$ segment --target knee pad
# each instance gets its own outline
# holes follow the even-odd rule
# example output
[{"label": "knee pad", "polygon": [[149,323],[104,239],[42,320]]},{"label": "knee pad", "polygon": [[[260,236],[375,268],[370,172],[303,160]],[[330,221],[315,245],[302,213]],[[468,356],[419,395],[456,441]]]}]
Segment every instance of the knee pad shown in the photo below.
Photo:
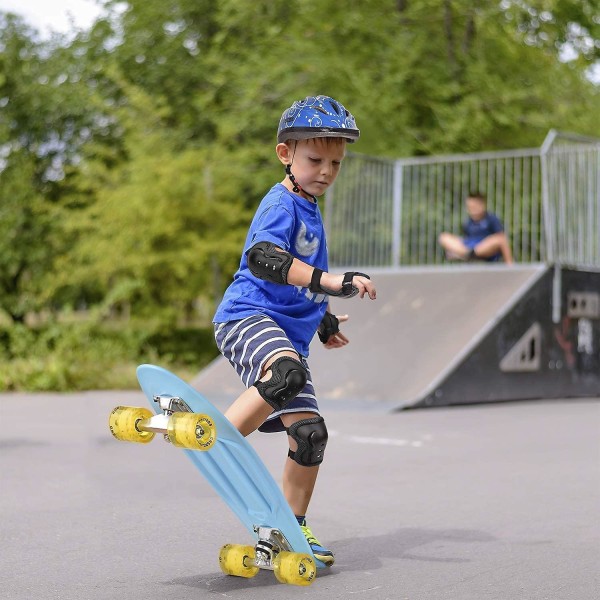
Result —
[{"label": "knee pad", "polygon": [[312,418],[301,420],[295,423],[287,430],[289,435],[297,442],[298,448],[294,453],[290,450],[288,456],[302,466],[314,466],[319,465],[323,461],[325,448],[328,440],[328,434],[324,419],[320,416]]},{"label": "knee pad", "polygon": [[299,360],[289,357],[284,356],[274,361],[269,368],[271,371],[271,378],[267,381],[258,381],[254,384],[263,399],[276,410],[281,410],[299,394],[305,386],[308,379],[308,373],[305,367]]}]

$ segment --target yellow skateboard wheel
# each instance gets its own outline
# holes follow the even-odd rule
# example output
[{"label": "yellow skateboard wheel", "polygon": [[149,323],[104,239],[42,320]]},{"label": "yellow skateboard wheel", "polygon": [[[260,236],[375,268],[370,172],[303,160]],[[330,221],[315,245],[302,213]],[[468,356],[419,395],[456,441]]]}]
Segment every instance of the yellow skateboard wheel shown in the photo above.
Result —
[{"label": "yellow skateboard wheel", "polygon": [[254,565],[255,553],[254,547],[241,545],[227,544],[221,548],[219,556],[219,562],[221,570],[228,575],[249,578],[254,577],[260,569]]},{"label": "yellow skateboard wheel", "polygon": [[314,581],[317,571],[315,562],[312,556],[306,554],[282,551],[278,554],[273,562],[275,578],[282,583],[294,585],[305,586],[309,585]]},{"label": "yellow skateboard wheel", "polygon": [[153,414],[150,410],[145,408],[118,406],[111,411],[109,418],[109,428],[114,437],[119,440],[124,441],[143,443],[149,443],[154,437],[155,433],[139,430],[138,426],[140,422],[151,418]]},{"label": "yellow skateboard wheel", "polygon": [[195,450],[209,450],[214,444],[216,440],[216,428],[213,421],[208,415],[184,412],[175,412],[170,416],[167,428],[167,435],[172,444],[178,447]]}]

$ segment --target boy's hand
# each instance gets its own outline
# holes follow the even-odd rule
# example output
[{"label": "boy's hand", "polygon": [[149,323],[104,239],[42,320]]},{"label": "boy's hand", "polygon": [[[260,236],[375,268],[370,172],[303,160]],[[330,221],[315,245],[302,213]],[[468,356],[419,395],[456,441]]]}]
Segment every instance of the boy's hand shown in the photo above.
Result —
[{"label": "boy's hand", "polygon": [[[369,277],[363,274],[355,274],[352,280],[352,285],[357,288],[359,297],[362,298],[367,294],[369,298],[373,300],[376,299],[376,289],[374,284]],[[321,281],[324,288],[336,291],[341,291],[345,275],[335,275],[323,272]]]},{"label": "boy's hand", "polygon": [[348,344],[349,342],[345,335],[340,332],[338,325],[343,322],[347,321],[350,317],[347,315],[333,315],[327,312],[324,317],[318,329],[319,338],[323,343],[325,348],[328,349],[340,348]]}]

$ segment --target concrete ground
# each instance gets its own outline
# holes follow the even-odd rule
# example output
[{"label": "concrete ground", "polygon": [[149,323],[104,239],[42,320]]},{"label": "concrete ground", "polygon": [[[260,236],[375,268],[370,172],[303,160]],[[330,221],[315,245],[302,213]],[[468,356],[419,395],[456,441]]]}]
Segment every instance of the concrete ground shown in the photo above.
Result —
[{"label": "concrete ground", "polygon": [[[218,568],[218,549],[226,542],[249,543],[247,533],[179,450],[157,440],[147,446],[117,442],[106,427],[109,410],[117,404],[146,405],[141,392],[93,392],[76,394],[0,394],[0,597],[15,600],[185,599],[213,597],[253,599],[289,598],[401,600],[591,600],[600,597],[600,402],[591,400],[545,401],[421,410],[390,414],[363,407],[323,409],[332,435],[309,516],[315,534],[336,552],[336,565],[307,588],[284,587],[267,571],[250,580],[224,576]],[[284,436],[255,434],[250,439],[278,479],[286,449]]]}]

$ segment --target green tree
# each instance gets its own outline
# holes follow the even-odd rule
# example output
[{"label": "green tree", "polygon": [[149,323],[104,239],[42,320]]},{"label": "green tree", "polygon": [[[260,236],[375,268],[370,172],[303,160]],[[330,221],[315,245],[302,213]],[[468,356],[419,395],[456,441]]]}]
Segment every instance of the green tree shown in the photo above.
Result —
[{"label": "green tree", "polygon": [[137,314],[160,314],[171,320],[188,312],[191,304],[217,296],[234,270],[250,215],[267,188],[283,174],[273,152],[277,122],[283,108],[306,94],[323,93],[339,98],[355,115],[363,135],[356,149],[362,153],[392,156],[456,152],[539,145],[550,126],[599,136],[599,88],[584,77],[598,57],[598,19],[594,0],[505,0],[494,2],[459,0],[364,0],[360,2],[260,0],[251,4],[234,0],[131,0],[123,14],[116,9],[118,2],[106,2],[109,12],[88,31],[71,40],[58,38],[42,43],[16,16],[0,15],[0,229],[12,243],[0,260],[0,305],[16,319],[42,307],[69,305],[127,306]]},{"label": "green tree", "polygon": [[214,154],[203,149],[178,150],[179,138],[163,121],[151,98],[137,88],[123,84],[127,89],[128,105],[118,113],[123,132],[122,140],[127,158],[117,167],[107,167],[103,160],[85,159],[78,175],[82,193],[90,195],[89,182],[94,182],[91,192],[94,200],[88,207],[71,213],[66,225],[75,241],[71,250],[62,257],[60,273],[55,280],[55,293],[74,302],[78,299],[99,297],[106,310],[124,306],[136,316],[157,318],[171,323],[191,312],[191,308],[200,299],[211,306],[217,293],[217,280],[224,267],[230,272],[243,242],[241,224],[248,219],[238,195],[227,180],[228,173]]},{"label": "green tree", "polygon": [[100,110],[90,110],[93,94],[91,88],[85,85],[76,54],[59,37],[46,42],[37,41],[35,32],[14,15],[0,13],[0,249],[0,306],[13,321],[22,322],[28,312],[40,310],[50,305],[47,283],[51,279],[56,259],[63,252],[68,241],[63,230],[65,208],[69,203],[71,181],[80,159],[82,147],[98,132],[106,130]]},{"label": "green tree", "polygon": [[23,322],[27,313],[40,308],[40,299],[43,294],[43,283],[46,272],[53,267],[53,227],[52,213],[45,198],[31,183],[35,176],[35,163],[24,151],[12,155],[10,162],[0,174],[0,308],[15,322]]}]

